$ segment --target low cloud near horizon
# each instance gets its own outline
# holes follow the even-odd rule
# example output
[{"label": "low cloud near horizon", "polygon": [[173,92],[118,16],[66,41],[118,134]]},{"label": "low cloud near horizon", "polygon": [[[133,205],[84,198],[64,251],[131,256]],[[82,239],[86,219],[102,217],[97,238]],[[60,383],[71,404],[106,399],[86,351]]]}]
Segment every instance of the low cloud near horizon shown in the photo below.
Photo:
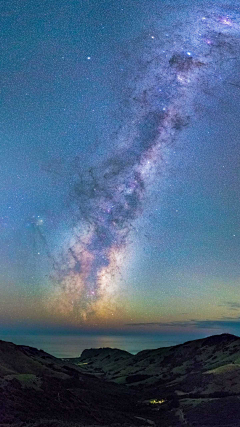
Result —
[{"label": "low cloud near horizon", "polygon": [[162,322],[152,322],[130,323],[126,324],[126,326],[133,327],[157,327],[155,326],[164,327],[179,327],[186,328],[191,327],[199,329],[215,329],[236,328],[240,328],[240,316],[234,318],[228,317],[224,317],[218,320],[197,320],[193,319],[185,321]]}]

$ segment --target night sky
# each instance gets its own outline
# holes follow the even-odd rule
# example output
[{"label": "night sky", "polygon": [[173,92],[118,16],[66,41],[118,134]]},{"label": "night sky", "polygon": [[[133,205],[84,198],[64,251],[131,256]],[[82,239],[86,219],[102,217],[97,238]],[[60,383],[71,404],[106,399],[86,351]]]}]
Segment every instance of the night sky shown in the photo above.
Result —
[{"label": "night sky", "polygon": [[85,331],[148,332],[197,336],[225,332],[240,334],[240,113],[240,9],[235,1],[221,2],[147,0],[0,0],[0,82],[1,80],[0,169],[0,331]]}]

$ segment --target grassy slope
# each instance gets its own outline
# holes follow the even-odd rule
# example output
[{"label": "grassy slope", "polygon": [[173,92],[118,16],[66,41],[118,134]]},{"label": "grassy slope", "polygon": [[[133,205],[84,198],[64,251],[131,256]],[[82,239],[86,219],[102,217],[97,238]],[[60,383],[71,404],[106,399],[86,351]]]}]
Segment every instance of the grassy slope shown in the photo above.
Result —
[{"label": "grassy slope", "polygon": [[[143,351],[134,356],[128,353],[121,357],[121,354],[117,355],[116,350],[106,349],[100,349],[94,353],[83,352],[81,357],[76,362],[87,372],[102,374],[108,379],[118,383],[126,384],[132,387],[144,385],[146,388],[150,388],[167,384],[170,389],[179,389],[179,393],[207,393],[218,391],[221,382],[221,391],[229,391],[229,387],[234,386],[234,391],[240,394],[240,372],[239,368],[240,360],[240,338],[226,334],[193,341],[181,345],[153,350],[149,350]],[[218,371],[218,368],[227,365],[232,366],[228,370]],[[236,384],[234,385],[232,380],[236,376]],[[210,382],[212,385],[212,391],[209,387]],[[223,378],[228,377],[227,383]]]},{"label": "grassy slope", "polygon": [[[227,334],[189,342],[179,346],[143,351],[134,356],[129,353],[115,349],[93,349],[84,351],[81,357],[72,360],[76,365],[70,364],[70,360],[60,360],[44,352],[25,346],[18,346],[0,341],[0,427],[76,427],[118,424],[127,426],[150,425],[153,421],[157,427],[181,426],[194,427],[217,426],[240,427],[240,338]],[[166,401],[162,403],[152,404],[148,401],[153,398]],[[120,386],[113,382],[124,382]],[[104,380],[95,376],[104,376]]]},{"label": "grassy slope", "polygon": [[227,334],[223,334],[185,343],[177,346],[143,351],[134,356],[128,354],[116,361],[116,350],[107,349],[82,353],[81,357],[76,362],[81,364],[83,370],[103,376],[109,380],[127,385],[131,389],[141,391],[143,399],[166,399],[166,402],[160,405],[153,405],[152,409],[157,414],[162,426],[184,426],[191,427],[195,426],[202,427],[209,426],[240,427],[240,338]]},{"label": "grassy slope", "polygon": [[0,340],[0,425],[25,425],[29,423],[40,422],[41,419],[48,420],[54,419],[71,424],[77,422],[82,425],[105,424],[117,422],[122,423],[128,422],[134,424],[135,417],[139,412],[136,408],[137,399],[132,392],[115,384],[109,384],[103,381],[82,373],[78,367],[56,358],[42,351],[27,346],[18,346]]}]

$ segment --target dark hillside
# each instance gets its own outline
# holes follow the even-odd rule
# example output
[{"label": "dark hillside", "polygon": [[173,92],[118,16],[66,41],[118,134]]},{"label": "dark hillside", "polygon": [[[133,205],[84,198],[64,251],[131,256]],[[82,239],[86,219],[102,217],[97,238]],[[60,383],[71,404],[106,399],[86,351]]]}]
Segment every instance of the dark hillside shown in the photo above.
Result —
[{"label": "dark hillside", "polygon": [[34,348],[0,341],[0,427],[55,427],[116,426],[197,427],[217,426],[228,427],[240,427],[240,338],[232,335],[225,334],[188,342],[178,346],[142,351],[134,356],[121,350],[107,348],[85,350],[80,358],[62,360]]},{"label": "dark hillside", "polygon": [[137,398],[135,394],[123,387],[100,380],[81,372],[78,367],[56,358],[40,350],[25,346],[18,346],[8,342],[0,341],[0,425],[19,425],[23,426],[43,420],[50,420],[54,419],[58,422],[63,421],[68,423],[75,422],[85,425],[113,423],[117,422],[139,424],[135,416],[139,414],[139,409],[136,413]]},{"label": "dark hillside", "polygon": [[[129,355],[119,360],[114,360],[114,350],[108,349],[103,349],[84,351],[79,359],[75,361],[86,372],[100,376],[110,381],[120,384],[124,384],[128,389],[135,390],[141,397],[142,404],[148,404],[152,411],[158,411],[163,426],[174,425],[201,426],[240,426],[240,337],[228,334],[222,334],[187,342],[181,345],[153,350],[144,350],[135,355]],[[178,421],[170,419],[174,414]]]},{"label": "dark hillside", "polygon": [[[240,338],[229,334],[223,334],[187,342],[183,344],[171,347],[161,348],[154,350],[145,350],[140,352],[136,355],[130,355],[128,352],[124,357],[115,358],[115,349],[93,349],[84,351],[79,359],[73,361],[80,366],[87,372],[94,374],[101,373],[106,379],[133,387],[144,385],[144,389],[154,390],[155,385],[158,389],[167,385],[170,390],[176,389],[181,393],[201,393],[206,394],[213,393],[218,390],[217,381],[213,380],[215,376],[219,378],[225,375],[229,378],[233,376],[239,377],[240,353]],[[227,382],[221,385],[221,392],[228,392],[231,385]],[[237,382],[234,386],[234,393],[240,392],[240,381]],[[191,382],[195,381],[195,385],[194,390]]]}]

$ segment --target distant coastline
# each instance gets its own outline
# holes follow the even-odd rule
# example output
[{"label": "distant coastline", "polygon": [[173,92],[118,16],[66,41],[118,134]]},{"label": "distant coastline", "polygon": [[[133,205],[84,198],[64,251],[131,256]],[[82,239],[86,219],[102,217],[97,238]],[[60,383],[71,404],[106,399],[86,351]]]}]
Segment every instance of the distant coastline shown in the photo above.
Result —
[{"label": "distant coastline", "polygon": [[80,335],[56,335],[12,334],[0,334],[0,339],[3,340],[12,342],[18,345],[26,345],[41,349],[56,357],[63,358],[77,357],[81,355],[82,351],[88,348],[92,348],[109,347],[122,349],[134,354],[146,349],[154,349],[162,347],[166,347],[180,344],[188,339],[181,336],[177,337],[170,337],[169,340],[165,337],[156,334],[122,335],[98,335],[94,334]]}]

